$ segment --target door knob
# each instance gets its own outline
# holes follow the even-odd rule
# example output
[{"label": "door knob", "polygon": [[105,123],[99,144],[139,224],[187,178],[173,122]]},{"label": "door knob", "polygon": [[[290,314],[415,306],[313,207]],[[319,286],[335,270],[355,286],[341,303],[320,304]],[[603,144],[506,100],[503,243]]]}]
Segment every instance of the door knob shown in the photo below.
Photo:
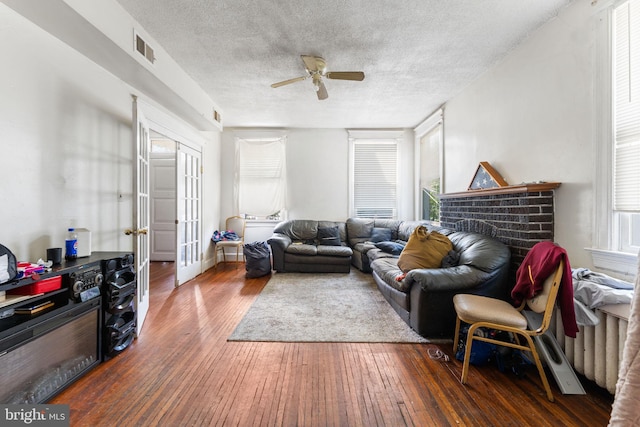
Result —
[{"label": "door knob", "polygon": [[145,228],[139,230],[129,229],[129,228],[124,230],[125,235],[132,235],[130,234],[137,235],[141,234],[146,235],[148,232],[149,231]]}]

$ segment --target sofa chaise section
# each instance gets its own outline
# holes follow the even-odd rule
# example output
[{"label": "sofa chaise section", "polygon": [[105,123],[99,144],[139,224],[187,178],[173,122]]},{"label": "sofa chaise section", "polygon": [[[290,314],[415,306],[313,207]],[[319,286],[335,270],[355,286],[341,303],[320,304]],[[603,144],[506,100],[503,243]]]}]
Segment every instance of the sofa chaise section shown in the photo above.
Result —
[{"label": "sofa chaise section", "polygon": [[[449,339],[453,335],[455,323],[455,311],[453,305],[453,296],[459,293],[467,293],[487,296],[508,300],[509,295],[508,276],[510,261],[510,251],[506,245],[495,239],[478,233],[459,232],[428,225],[427,229],[436,231],[447,236],[452,243],[457,261],[454,265],[431,269],[412,269],[404,275],[397,265],[398,257],[385,257],[376,259],[371,262],[372,274],[380,290],[390,304],[411,327],[422,336],[434,339]],[[401,225],[401,236],[408,232],[411,227],[415,228],[417,224],[410,222]]]}]

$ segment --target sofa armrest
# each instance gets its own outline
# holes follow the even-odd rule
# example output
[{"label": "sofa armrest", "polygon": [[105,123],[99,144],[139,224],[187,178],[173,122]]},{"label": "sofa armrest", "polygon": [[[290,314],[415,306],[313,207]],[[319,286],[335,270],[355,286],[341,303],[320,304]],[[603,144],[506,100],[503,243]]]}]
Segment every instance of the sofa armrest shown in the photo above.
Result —
[{"label": "sofa armrest", "polygon": [[284,271],[284,254],[287,247],[292,243],[292,239],[288,236],[284,234],[280,233],[275,233],[267,240],[271,248],[273,262],[273,266],[274,270],[279,271]]},{"label": "sofa armrest", "polygon": [[416,284],[424,291],[433,292],[463,292],[466,290],[472,289],[486,281],[490,274],[484,272],[473,267],[463,265],[447,268],[425,269],[415,269],[408,272],[405,278],[406,283],[410,288]]}]

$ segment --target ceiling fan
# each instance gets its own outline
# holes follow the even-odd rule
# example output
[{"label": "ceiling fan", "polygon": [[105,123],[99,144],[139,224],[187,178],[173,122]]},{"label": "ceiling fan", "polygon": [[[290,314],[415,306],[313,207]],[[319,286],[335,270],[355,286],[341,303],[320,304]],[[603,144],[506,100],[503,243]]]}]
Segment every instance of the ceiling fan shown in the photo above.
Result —
[{"label": "ceiling fan", "polygon": [[361,81],[365,78],[364,72],[359,71],[355,72],[336,72],[326,71],[326,62],[322,57],[307,55],[301,55],[307,75],[287,80],[272,84],[271,87],[275,88],[300,81],[301,81],[311,77],[319,100],[323,100],[329,97],[325,86],[322,80],[323,77],[330,79]]}]

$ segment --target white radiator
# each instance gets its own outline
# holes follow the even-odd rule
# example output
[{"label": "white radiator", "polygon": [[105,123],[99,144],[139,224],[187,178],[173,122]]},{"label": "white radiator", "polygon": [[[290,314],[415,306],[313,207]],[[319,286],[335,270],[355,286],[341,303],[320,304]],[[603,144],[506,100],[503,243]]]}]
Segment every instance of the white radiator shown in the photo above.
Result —
[{"label": "white radiator", "polygon": [[556,316],[556,339],[565,353],[568,360],[573,366],[574,370],[600,386],[607,389],[611,394],[615,394],[617,378],[627,332],[629,312],[629,305],[619,305],[615,306],[606,306],[595,310],[600,322],[595,326],[579,326],[579,332],[576,338],[569,338],[564,335],[559,311]]}]

